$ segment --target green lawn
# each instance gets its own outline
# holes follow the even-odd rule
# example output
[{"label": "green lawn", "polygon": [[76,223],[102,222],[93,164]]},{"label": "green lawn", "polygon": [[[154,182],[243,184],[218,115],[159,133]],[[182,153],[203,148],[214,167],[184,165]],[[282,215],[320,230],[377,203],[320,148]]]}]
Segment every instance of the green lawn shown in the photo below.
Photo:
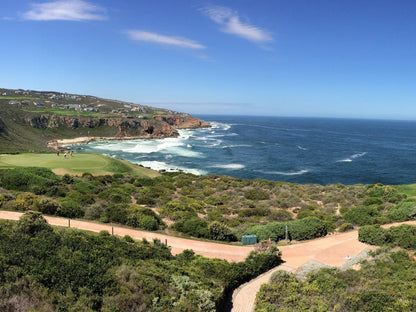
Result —
[{"label": "green lawn", "polygon": [[400,192],[405,194],[409,197],[416,197],[416,184],[402,184],[404,185],[400,185],[392,186]]},{"label": "green lawn", "polygon": [[118,173],[127,173],[136,176],[153,178],[160,175],[159,172],[142,167],[119,159],[115,159],[98,154],[86,153],[75,154],[71,157],[69,153],[65,159],[63,152],[58,156],[54,153],[23,153],[16,155],[0,155],[0,168],[29,167],[43,167],[48,168],[57,174],[63,175],[67,173],[73,175],[80,175],[85,172],[88,172],[94,175],[104,175]]},{"label": "green lawn", "polygon": [[118,115],[112,114],[103,113],[95,112],[85,112],[83,111],[79,112],[74,109],[47,109],[41,108],[43,109],[22,109],[25,111],[35,113],[53,114],[67,116],[81,116],[94,118],[107,117],[115,117]]}]

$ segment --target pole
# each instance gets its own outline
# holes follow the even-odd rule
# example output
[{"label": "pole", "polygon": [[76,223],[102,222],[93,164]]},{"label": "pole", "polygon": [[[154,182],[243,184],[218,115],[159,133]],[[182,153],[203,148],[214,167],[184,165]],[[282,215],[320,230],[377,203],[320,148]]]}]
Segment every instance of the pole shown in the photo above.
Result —
[{"label": "pole", "polygon": [[68,219],[68,227],[70,227],[70,219]]},{"label": "pole", "polygon": [[285,239],[287,243],[288,241],[288,227],[286,224],[285,229]]},{"label": "pole", "polygon": [[114,227],[112,225],[112,234],[114,237]]}]

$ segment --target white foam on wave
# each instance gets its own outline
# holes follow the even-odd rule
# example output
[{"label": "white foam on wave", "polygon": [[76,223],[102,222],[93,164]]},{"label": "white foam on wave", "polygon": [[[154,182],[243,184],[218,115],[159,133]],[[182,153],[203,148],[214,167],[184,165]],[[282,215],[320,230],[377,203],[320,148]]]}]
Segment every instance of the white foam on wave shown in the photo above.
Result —
[{"label": "white foam on wave", "polygon": [[195,158],[202,157],[200,153],[194,151],[188,147],[187,138],[185,137],[181,137],[177,138],[154,139],[146,140],[135,140],[127,145],[120,145],[117,147],[110,145],[104,148],[113,151],[119,151],[138,154],[164,153],[173,154],[178,156]]},{"label": "white foam on wave", "polygon": [[218,168],[225,169],[236,170],[245,168],[245,165],[241,164],[217,164],[209,166],[211,168]]},{"label": "white foam on wave", "polygon": [[[211,129],[219,129],[225,131],[229,130],[230,129],[232,125],[230,124],[223,123],[217,122],[213,121],[215,122],[209,122],[211,125]],[[214,131],[215,133],[215,130]]]},{"label": "white foam on wave", "polygon": [[348,158],[345,159],[336,161],[339,162],[352,162],[352,159]]},{"label": "white foam on wave", "polygon": [[362,157],[366,155],[368,153],[366,152],[361,152],[363,153],[358,153],[354,154],[348,158],[336,161],[339,162],[352,162],[354,159]]},{"label": "white foam on wave", "polygon": [[181,171],[197,175],[201,175],[208,174],[203,170],[193,169],[184,167],[176,166],[164,162],[158,161],[141,161],[137,163],[145,167],[148,167],[154,170],[164,170],[170,172],[177,172]]},{"label": "white foam on wave", "polygon": [[297,145],[297,148],[301,150],[306,150],[308,149],[301,146]]},{"label": "white foam on wave", "polygon": [[256,170],[256,172],[259,172],[264,174],[277,175],[283,175],[288,176],[301,175],[309,172],[309,170],[303,169],[302,170],[289,172],[276,171],[272,171]]}]

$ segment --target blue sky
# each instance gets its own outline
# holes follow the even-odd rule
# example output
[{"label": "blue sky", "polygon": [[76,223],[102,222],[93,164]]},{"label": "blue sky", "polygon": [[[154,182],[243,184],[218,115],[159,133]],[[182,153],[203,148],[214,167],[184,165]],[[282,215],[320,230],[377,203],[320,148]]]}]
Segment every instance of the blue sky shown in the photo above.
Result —
[{"label": "blue sky", "polygon": [[1,64],[0,87],[59,91],[111,98],[193,113],[293,116],[416,119],[416,0],[242,0],[214,1],[192,0],[58,0],[2,0],[0,11]]}]

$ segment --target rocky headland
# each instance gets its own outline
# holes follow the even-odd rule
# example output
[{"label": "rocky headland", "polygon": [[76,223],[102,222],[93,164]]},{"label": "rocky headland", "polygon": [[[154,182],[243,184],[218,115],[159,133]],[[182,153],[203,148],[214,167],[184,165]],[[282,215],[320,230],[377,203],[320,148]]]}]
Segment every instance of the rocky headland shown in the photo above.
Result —
[{"label": "rocky headland", "polygon": [[64,144],[72,144],[72,142],[85,142],[101,139],[117,139],[160,138],[175,137],[179,136],[178,129],[192,129],[210,127],[209,124],[188,114],[169,110],[115,100],[105,99],[92,96],[46,91],[0,89],[0,153],[9,153],[33,151],[59,150]]}]

